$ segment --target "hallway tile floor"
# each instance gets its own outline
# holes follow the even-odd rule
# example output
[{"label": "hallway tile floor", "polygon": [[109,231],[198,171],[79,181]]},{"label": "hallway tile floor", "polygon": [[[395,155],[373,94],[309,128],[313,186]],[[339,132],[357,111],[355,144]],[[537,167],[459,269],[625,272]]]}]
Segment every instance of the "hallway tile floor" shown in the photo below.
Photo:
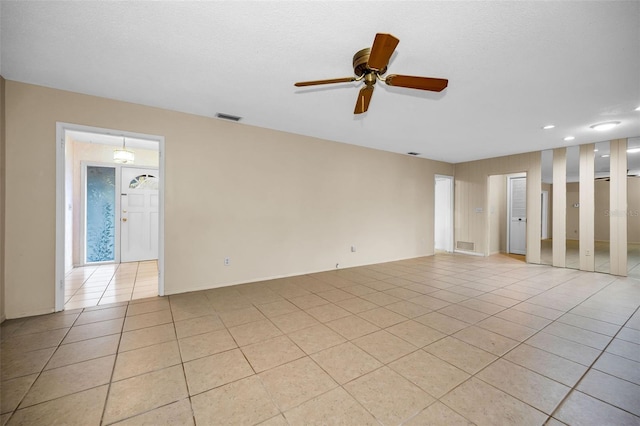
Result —
[{"label": "hallway tile floor", "polygon": [[640,425],[640,280],[529,264],[501,255],[486,258],[441,254],[433,256],[175,295],[103,304],[35,317],[5,321],[1,328],[1,425],[73,424],[84,425],[137,425],[141,424],[204,425],[232,424],[293,425],[303,424],[390,425],[562,425]]},{"label": "hallway tile floor", "polygon": [[65,276],[65,309],[83,308],[158,296],[158,269],[156,260],[151,261],[135,262],[112,264],[93,265],[75,268]]}]

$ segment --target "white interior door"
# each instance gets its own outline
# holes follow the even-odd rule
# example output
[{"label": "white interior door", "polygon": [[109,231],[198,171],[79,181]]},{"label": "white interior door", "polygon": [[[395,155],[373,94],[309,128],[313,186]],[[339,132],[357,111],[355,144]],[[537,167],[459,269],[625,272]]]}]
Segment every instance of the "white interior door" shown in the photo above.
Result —
[{"label": "white interior door", "polygon": [[159,211],[159,174],[157,169],[126,167],[122,166],[121,171],[121,262],[128,262],[158,259]]},{"label": "white interior door", "polygon": [[510,177],[509,180],[509,244],[509,253],[526,255],[526,177]]},{"label": "white interior door", "polygon": [[453,177],[449,176],[441,176],[437,175],[435,178],[435,185],[434,238],[434,248],[437,250],[443,250],[449,252],[453,252]]}]

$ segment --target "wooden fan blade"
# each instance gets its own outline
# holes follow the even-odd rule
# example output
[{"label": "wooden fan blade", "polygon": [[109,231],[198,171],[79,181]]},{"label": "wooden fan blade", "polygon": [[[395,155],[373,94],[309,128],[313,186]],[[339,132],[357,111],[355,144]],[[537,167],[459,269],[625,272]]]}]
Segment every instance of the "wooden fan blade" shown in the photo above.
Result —
[{"label": "wooden fan blade", "polygon": [[373,86],[365,86],[360,90],[354,111],[354,114],[360,114],[366,112],[368,109],[369,105],[373,92]]},{"label": "wooden fan blade", "polygon": [[367,64],[369,68],[376,70],[380,70],[386,67],[399,41],[400,40],[390,34],[378,33],[375,37]]},{"label": "wooden fan blade", "polygon": [[424,77],[420,77],[400,75],[392,75],[387,76],[385,80],[386,84],[393,86],[410,88],[424,90],[439,92],[445,89],[448,85],[448,80],[444,79]]},{"label": "wooden fan blade", "polygon": [[318,85],[338,83],[342,83],[355,81],[355,77],[349,77],[345,78],[342,78],[322,80],[299,82],[295,83],[295,87],[300,87]]}]

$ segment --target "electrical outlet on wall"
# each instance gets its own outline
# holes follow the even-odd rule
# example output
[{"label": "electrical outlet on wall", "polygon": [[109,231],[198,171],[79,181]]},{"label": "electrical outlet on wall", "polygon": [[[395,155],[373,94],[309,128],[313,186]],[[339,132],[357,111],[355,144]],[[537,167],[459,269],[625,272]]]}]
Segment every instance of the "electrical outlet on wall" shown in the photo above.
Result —
[{"label": "electrical outlet on wall", "polygon": [[351,252],[356,252],[356,247],[357,246],[353,245],[351,247]]},{"label": "electrical outlet on wall", "polygon": [[225,257],[224,260],[224,264],[225,266],[229,266],[230,264],[230,259],[229,257]]}]

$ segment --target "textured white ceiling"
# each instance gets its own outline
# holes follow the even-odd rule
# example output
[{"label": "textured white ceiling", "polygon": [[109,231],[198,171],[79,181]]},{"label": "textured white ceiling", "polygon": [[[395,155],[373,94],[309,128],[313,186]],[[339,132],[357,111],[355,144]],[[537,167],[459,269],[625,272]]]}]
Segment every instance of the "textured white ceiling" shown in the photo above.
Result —
[{"label": "textured white ceiling", "polygon": [[[212,117],[219,112],[243,116],[242,123],[401,153],[416,151],[429,158],[457,162],[564,146],[563,136],[575,135],[572,145],[640,135],[640,113],[633,110],[640,105],[640,1],[572,2],[568,1],[524,2],[295,1],[114,2],[108,1],[63,2],[1,1],[1,74],[8,79]],[[370,46],[376,32],[390,32],[401,40],[388,68],[391,73],[449,78],[449,87],[439,94],[377,84],[368,113],[357,116],[352,115],[359,87],[354,83],[302,89],[292,86],[297,81],[351,76],[351,58],[357,50]],[[615,119],[623,123],[605,134],[588,129],[591,124]],[[542,132],[541,125],[555,123],[556,129]]]}]

